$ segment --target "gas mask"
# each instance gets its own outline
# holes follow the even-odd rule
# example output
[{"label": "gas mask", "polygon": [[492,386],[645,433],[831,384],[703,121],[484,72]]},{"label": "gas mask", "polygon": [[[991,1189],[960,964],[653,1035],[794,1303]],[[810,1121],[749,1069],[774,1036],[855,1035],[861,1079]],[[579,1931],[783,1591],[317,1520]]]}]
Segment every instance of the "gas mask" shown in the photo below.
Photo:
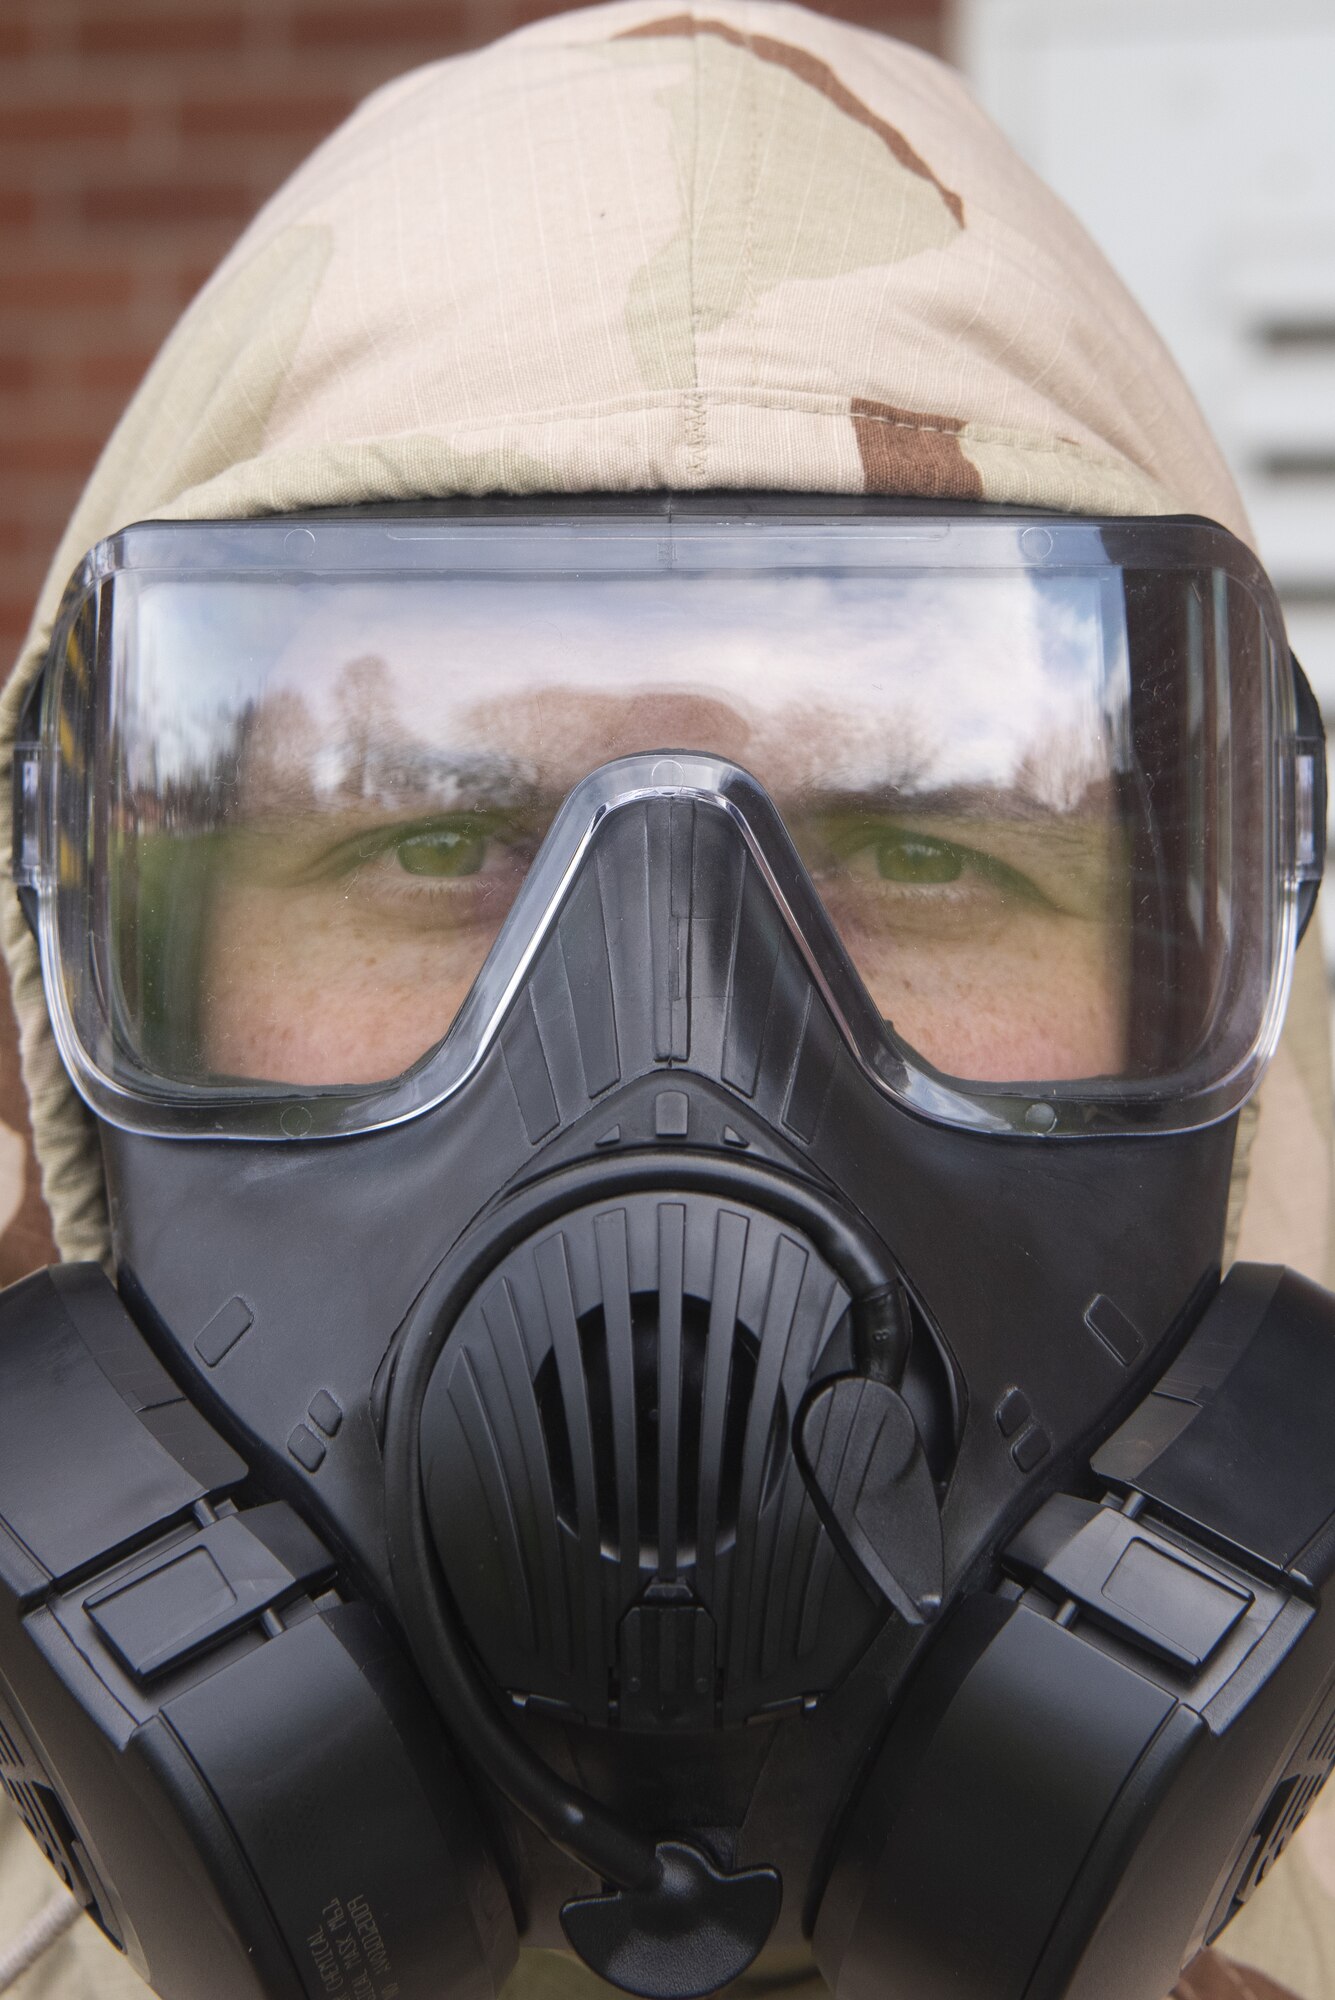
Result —
[{"label": "gas mask", "polygon": [[1254,558],[1212,524],[708,496],[460,506],[132,528],[92,552],[73,582],[15,757],[15,860],[63,1059],[101,1129],[117,1264],[42,1271],[0,1297],[0,1778],[59,1873],[165,2000],[479,2000],[500,1990],[520,1943],[571,1950],[613,1987],[666,2000],[715,1992],[767,1953],[808,1949],[839,2000],[1157,2000],[1265,1875],[1335,1760],[1335,1308],[1326,1292],[1282,1269],[1219,1265],[1237,1114],[1276,1044],[1292,960],[1320,876],[1325,778],[1321,724]]}]

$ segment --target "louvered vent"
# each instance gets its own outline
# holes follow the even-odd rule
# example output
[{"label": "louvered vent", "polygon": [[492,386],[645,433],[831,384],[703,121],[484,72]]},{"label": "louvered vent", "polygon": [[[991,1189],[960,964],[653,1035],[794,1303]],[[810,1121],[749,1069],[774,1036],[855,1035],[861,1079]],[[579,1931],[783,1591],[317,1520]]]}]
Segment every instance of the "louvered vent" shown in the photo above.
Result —
[{"label": "louvered vent", "polygon": [[[624,1326],[600,1304],[577,1320],[577,1335],[587,1398],[600,1547],[619,1562],[627,1551],[639,1567],[659,1572],[699,1563],[698,1537],[703,1526],[715,1559],[734,1545],[744,1450],[756,1381],[759,1344],[751,1331],[736,1321],[720,1365],[726,1376],[720,1413],[711,1406],[710,1429],[722,1433],[722,1467],[712,1495],[701,1487],[701,1458],[717,1441],[706,1435],[705,1393],[712,1313],[709,1301],[686,1294],[667,1336],[680,1353],[677,1411],[664,1412],[660,1379],[663,1301],[657,1293],[634,1293],[629,1301],[634,1446],[619,1457],[632,1459],[636,1476],[633,1496],[620,1482],[615,1427],[623,1418],[616,1346]],[[568,1533],[578,1533],[578,1500],[569,1428],[556,1353],[551,1351],[539,1370],[535,1391],[546,1444],[557,1517]],[[781,1387],[769,1412],[762,1494],[768,1498],[779,1470],[790,1424]],[[675,1450],[667,1432],[669,1422],[675,1431]],[[673,1462],[663,1465],[665,1447]]]},{"label": "louvered vent", "polygon": [[5,1726],[2,1714],[0,1714],[0,1773],[16,1771],[21,1768],[22,1760],[13,1738]]},{"label": "louvered vent", "polygon": [[61,1801],[36,1756],[28,1746],[17,1719],[0,1698],[0,1783],[34,1841],[67,1889],[87,1909],[114,1944],[123,1949],[107,1907],[107,1899],[95,1893],[87,1857]]},{"label": "louvered vent", "polygon": [[580,1210],[512,1250],[459,1317],[428,1390],[421,1423],[427,1512],[448,1582],[478,1652],[501,1687],[598,1721],[644,1728],[714,1726],[819,1695],[844,1673],[881,1616],[839,1558],[810,1500],[791,1450],[791,1427],[819,1357],[847,1309],[847,1296],[809,1242],[767,1215],[703,1195],[640,1196]]},{"label": "louvered vent", "polygon": [[1316,1797],[1335,1768],[1335,1693],[1327,1700],[1282,1779],[1274,1789],[1247,1844],[1230,1893],[1221,1906],[1221,1920],[1213,1926],[1215,1934],[1234,1916],[1270,1871],[1304,1821]]}]

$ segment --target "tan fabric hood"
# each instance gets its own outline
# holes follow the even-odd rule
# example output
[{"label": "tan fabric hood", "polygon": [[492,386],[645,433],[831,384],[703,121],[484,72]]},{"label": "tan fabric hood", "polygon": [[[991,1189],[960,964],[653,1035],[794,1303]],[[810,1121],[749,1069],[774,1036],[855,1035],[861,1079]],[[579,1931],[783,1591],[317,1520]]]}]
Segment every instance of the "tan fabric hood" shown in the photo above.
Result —
[{"label": "tan fabric hood", "polygon": [[[0,716],[0,767],[6,772],[20,693],[37,665],[64,581],[87,545],[137,517],[250,514],[305,506],[462,493],[732,487],[973,497],[1090,512],[1199,512],[1248,534],[1236,491],[1186,388],[1156,336],[1072,217],[1025,168],[944,66],[910,48],[792,6],[725,0],[698,14],[629,0],[545,21],[481,52],[414,72],[373,96],[263,210],[169,339],[97,467],[56,559]],[[94,1136],[54,1054],[33,946],[9,898],[4,924],[45,1189],[66,1256],[104,1256],[108,1231]],[[1327,1088],[1319,1027],[1301,1059],[1283,1058],[1271,1078],[1307,1137],[1314,1194],[1299,1241],[1278,1205],[1264,1249],[1317,1272],[1325,1269]],[[1267,1110],[1255,1151],[1266,1158]]]}]

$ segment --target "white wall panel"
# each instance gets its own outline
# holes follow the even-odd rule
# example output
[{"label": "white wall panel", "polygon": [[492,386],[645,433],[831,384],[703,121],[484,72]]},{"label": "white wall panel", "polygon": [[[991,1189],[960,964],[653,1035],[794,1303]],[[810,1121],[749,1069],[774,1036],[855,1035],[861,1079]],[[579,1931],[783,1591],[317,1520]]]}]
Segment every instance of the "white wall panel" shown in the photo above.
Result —
[{"label": "white wall panel", "polygon": [[955,52],[981,99],[1024,154],[1089,227],[1174,349],[1235,467],[1266,560],[1290,603],[1311,671],[1335,719],[1335,4],[1330,0],[1026,0],[956,0]]}]

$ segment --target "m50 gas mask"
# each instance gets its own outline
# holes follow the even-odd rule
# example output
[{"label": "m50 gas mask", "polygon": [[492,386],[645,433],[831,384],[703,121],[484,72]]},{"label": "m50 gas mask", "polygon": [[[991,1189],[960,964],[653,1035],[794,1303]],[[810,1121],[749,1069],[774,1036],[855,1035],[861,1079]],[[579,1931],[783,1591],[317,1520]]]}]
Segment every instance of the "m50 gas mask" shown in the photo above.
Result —
[{"label": "m50 gas mask", "polygon": [[101,1130],[117,1264],[42,1271],[0,1298],[0,1778],[64,1880],[167,2000],[415,2000],[496,1994],[520,1944],[569,1948],[615,1987],[668,2000],[717,1991],[766,1951],[807,1947],[839,2000],[1157,2000],[1266,1873],[1335,1759],[1335,1305],[1293,1273],[1220,1263],[1237,1113],[1272,1051],[1320,871],[1325,779],[1320,723],[1255,560],[1212,525],[710,496],[135,526],[91,552],[73,583],[15,755],[15,862],[63,1058]]}]

